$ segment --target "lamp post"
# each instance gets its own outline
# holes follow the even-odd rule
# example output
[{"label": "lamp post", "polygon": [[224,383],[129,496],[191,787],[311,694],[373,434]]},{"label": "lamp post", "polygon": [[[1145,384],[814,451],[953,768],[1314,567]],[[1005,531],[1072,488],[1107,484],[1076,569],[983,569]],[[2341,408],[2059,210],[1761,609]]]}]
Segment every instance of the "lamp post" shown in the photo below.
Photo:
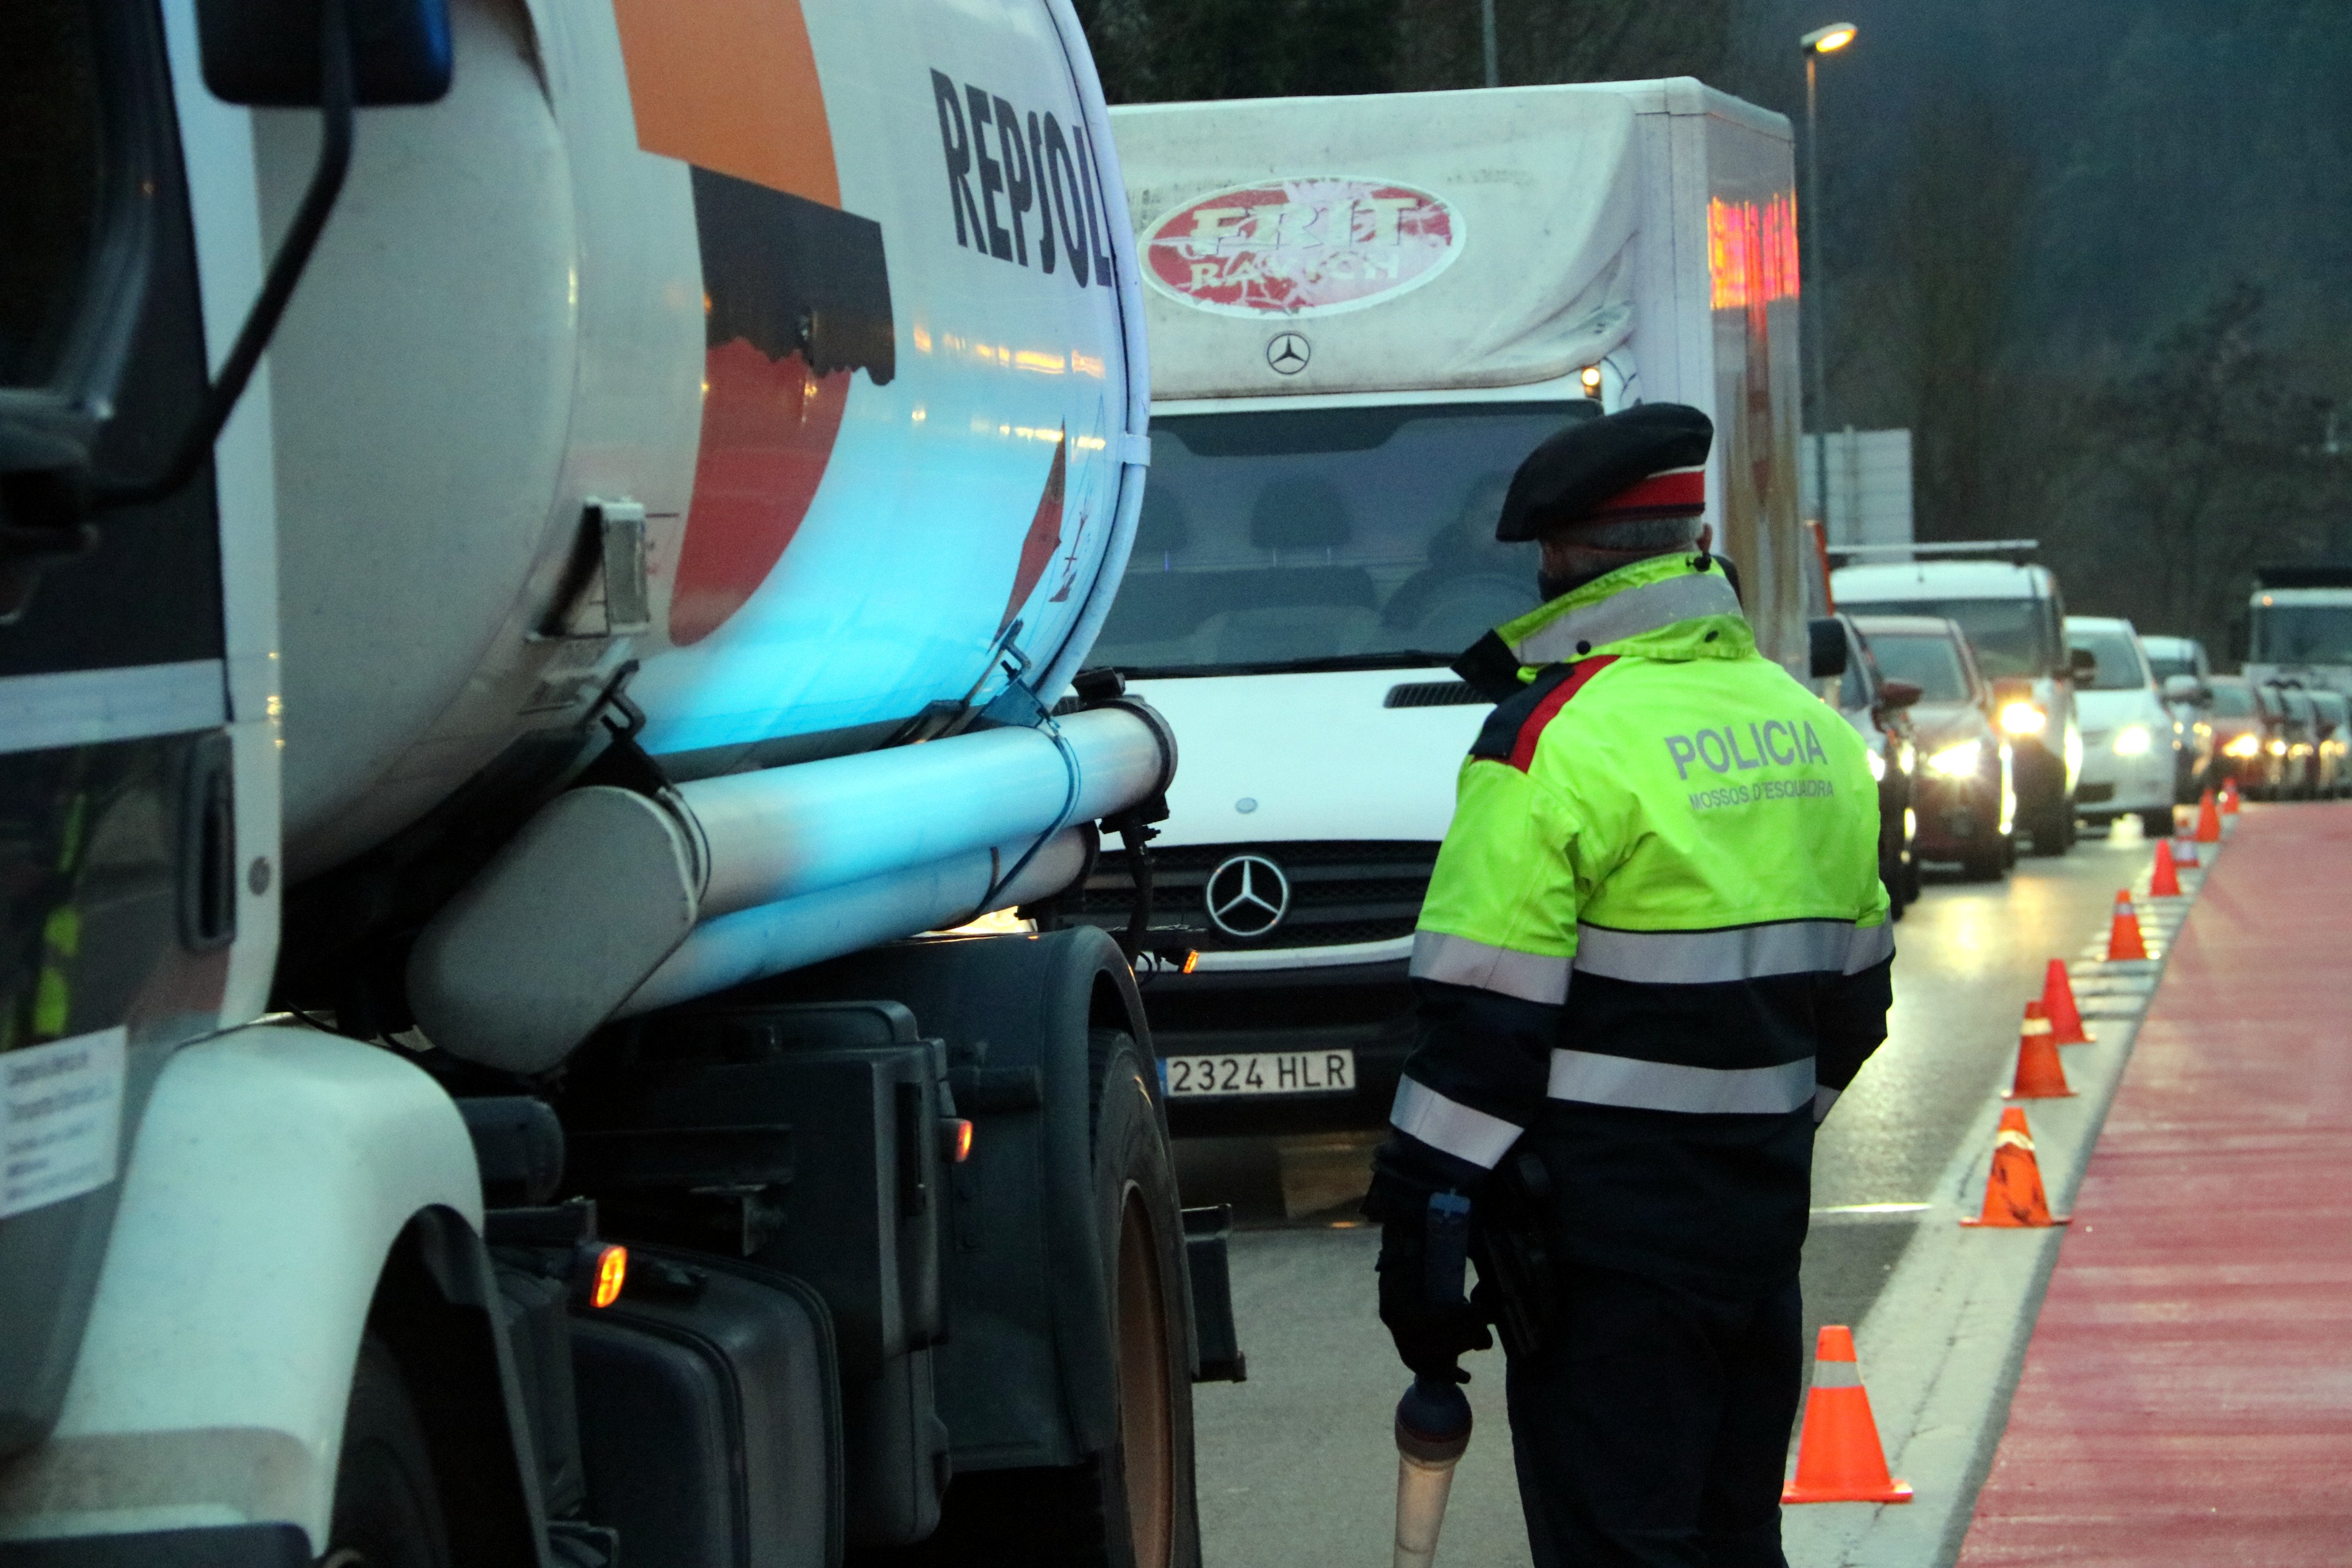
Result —
[{"label": "lamp post", "polygon": [[1804,273],[1807,292],[1813,296],[1802,305],[1811,364],[1809,380],[1815,428],[1813,438],[1815,461],[1814,501],[1824,542],[1828,536],[1824,321],[1821,242],[1822,226],[1818,144],[1817,67],[1820,57],[1843,49],[1853,41],[1859,30],[1851,23],[1835,23],[1806,33],[1800,41],[1805,62],[1807,124]]},{"label": "lamp post", "polygon": [[1481,0],[1482,47],[1485,84],[1489,89],[1499,86],[1498,54],[1495,0]]}]

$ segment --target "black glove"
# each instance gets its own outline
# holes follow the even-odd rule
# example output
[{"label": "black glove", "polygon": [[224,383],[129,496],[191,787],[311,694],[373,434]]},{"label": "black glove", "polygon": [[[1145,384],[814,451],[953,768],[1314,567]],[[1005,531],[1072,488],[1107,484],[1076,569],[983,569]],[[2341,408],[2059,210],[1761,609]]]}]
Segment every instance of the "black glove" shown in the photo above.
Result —
[{"label": "black glove", "polygon": [[1405,1193],[1381,1192],[1376,1184],[1372,1203],[1383,1222],[1383,1239],[1378,1264],[1380,1318],[1391,1333],[1400,1359],[1419,1377],[1465,1384],[1470,1377],[1457,1366],[1461,1354],[1492,1347],[1487,1310],[1459,1299],[1451,1302],[1433,1301],[1429,1289],[1426,1194],[1414,1204]]}]

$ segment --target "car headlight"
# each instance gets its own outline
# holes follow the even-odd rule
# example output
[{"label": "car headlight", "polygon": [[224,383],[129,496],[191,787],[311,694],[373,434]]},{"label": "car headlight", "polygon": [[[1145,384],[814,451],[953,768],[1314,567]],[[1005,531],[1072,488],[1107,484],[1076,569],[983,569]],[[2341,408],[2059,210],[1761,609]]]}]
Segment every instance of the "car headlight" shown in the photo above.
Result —
[{"label": "car headlight", "polygon": [[2011,735],[2034,735],[2042,733],[2047,726],[2048,717],[2036,704],[2020,699],[2004,705],[2000,713],[2000,727]]},{"label": "car headlight", "polygon": [[2284,756],[2287,750],[2286,742],[2281,739],[2273,739],[2268,742],[2267,751],[2273,756]]},{"label": "car headlight", "polygon": [[1957,779],[1972,777],[1979,772],[1984,753],[1984,745],[1981,740],[1971,739],[1944,748],[1931,754],[1927,760],[1927,768],[1937,775]]},{"label": "car headlight", "polygon": [[2225,755],[2241,759],[2253,757],[2260,751],[2260,741],[2257,735],[2250,731],[2232,738],[2223,748]]},{"label": "car headlight", "polygon": [[2147,726],[2136,724],[2124,727],[2114,739],[2113,747],[2116,753],[2121,756],[2138,756],[2146,754],[2151,748],[2151,736]]},{"label": "car headlight", "polygon": [[1866,759],[1870,771],[1874,781],[1883,782],[1886,774],[1887,765],[1885,757],[1876,749],[1866,752]]}]

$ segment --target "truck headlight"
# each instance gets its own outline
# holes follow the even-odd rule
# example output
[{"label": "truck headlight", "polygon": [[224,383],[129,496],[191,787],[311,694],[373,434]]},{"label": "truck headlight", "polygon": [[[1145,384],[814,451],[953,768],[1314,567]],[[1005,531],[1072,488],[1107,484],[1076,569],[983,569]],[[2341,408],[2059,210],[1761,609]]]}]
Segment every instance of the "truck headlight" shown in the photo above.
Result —
[{"label": "truck headlight", "polygon": [[2223,747],[2224,755],[2243,759],[2254,757],[2261,748],[2258,736],[2249,731],[2233,738]]},{"label": "truck headlight", "polygon": [[2000,713],[2000,724],[2005,731],[2013,735],[2038,735],[2045,730],[2048,717],[2036,704],[2020,699],[2004,705]]},{"label": "truck headlight", "polygon": [[2134,724],[2121,730],[2113,742],[2113,749],[2118,756],[2139,756],[2147,753],[2151,745],[2151,735],[2147,726]]},{"label": "truck headlight", "polygon": [[1927,767],[1931,772],[1948,778],[1959,779],[1973,777],[1979,771],[1983,758],[1984,745],[1980,740],[1970,739],[1944,748],[1931,754],[1927,761]]},{"label": "truck headlight", "polygon": [[2285,755],[2287,751],[2286,742],[2281,739],[2273,739],[2268,742],[2267,749],[2272,756],[2282,757]]},{"label": "truck headlight", "polygon": [[1876,749],[1866,752],[1867,763],[1874,782],[1883,782],[1886,774],[1887,765],[1885,757]]}]

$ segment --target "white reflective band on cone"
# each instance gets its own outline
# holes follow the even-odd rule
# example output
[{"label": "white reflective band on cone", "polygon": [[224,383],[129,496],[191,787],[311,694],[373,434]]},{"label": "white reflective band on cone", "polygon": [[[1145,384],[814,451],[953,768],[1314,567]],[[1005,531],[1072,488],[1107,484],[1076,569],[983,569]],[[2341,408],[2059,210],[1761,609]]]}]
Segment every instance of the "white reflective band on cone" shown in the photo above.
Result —
[{"label": "white reflective band on cone", "polygon": [[1545,664],[1568,661],[1581,657],[1576,645],[1581,641],[1594,647],[1661,628],[1679,621],[1711,615],[1741,615],[1738,597],[1724,575],[1713,571],[1691,574],[1625,590],[1591,606],[1572,611],[1529,634],[1513,650],[1523,664]]},{"label": "white reflective band on cone", "polygon": [[1571,960],[1566,957],[1531,953],[1433,931],[1418,931],[1409,972],[1412,977],[1490,991],[1538,1004],[1556,1005],[1565,1002],[1570,987]]},{"label": "white reflective band on cone", "polygon": [[1520,1136],[1522,1129],[1504,1120],[1458,1103],[1411,1078],[1401,1079],[1390,1119],[1394,1128],[1440,1151],[1486,1169],[1492,1169]]},{"label": "white reflective band on cone", "polygon": [[1893,950],[1888,926],[1860,927],[1843,920],[1802,920],[1706,931],[1640,931],[1580,923],[1574,969],[1625,981],[1667,984],[1711,984],[1799,973],[1856,973],[1886,958]]},{"label": "white reflective band on cone", "polygon": [[1783,1114],[1813,1102],[1816,1089],[1812,1058],[1757,1068],[1718,1069],[1556,1048],[1551,1054],[1548,1095],[1553,1099],[1618,1107],[1702,1114]]}]

